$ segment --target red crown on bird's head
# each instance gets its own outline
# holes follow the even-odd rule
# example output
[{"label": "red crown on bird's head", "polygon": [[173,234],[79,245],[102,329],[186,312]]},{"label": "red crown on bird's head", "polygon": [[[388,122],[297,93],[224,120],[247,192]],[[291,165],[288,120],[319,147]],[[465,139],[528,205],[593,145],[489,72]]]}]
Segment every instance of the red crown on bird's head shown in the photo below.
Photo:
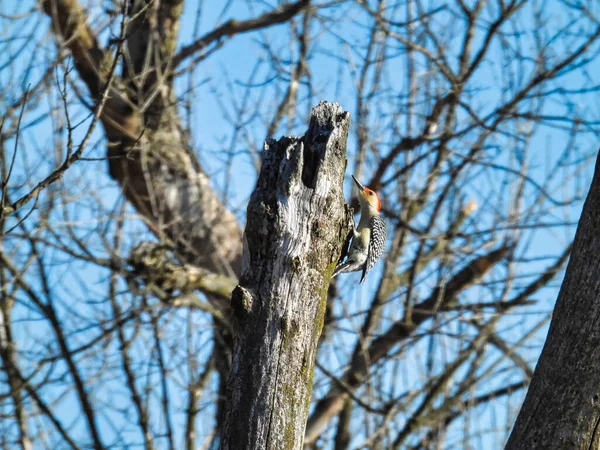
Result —
[{"label": "red crown on bird's head", "polygon": [[381,207],[381,201],[377,193],[369,188],[368,187],[364,187],[364,192],[363,190],[362,194],[366,200],[370,203],[375,207],[377,211],[380,211]]}]

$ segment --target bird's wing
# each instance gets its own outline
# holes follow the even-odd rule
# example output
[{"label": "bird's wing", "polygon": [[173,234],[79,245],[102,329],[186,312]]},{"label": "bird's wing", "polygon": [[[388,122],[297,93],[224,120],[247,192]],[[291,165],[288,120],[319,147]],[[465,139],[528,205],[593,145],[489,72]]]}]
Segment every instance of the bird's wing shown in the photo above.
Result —
[{"label": "bird's wing", "polygon": [[367,256],[360,281],[361,284],[363,282],[367,274],[375,264],[381,255],[385,247],[386,241],[386,225],[381,215],[376,215],[371,218],[369,225],[370,229],[370,236]]},{"label": "bird's wing", "polygon": [[355,230],[351,229],[347,236],[339,259],[337,265],[340,266],[348,254],[348,249],[349,251],[351,241],[354,235],[354,231]]}]

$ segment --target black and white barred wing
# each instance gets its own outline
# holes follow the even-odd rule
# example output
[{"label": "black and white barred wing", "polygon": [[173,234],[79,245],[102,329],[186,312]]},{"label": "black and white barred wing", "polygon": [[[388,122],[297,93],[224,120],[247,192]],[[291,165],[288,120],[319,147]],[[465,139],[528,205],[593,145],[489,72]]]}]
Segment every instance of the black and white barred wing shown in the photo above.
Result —
[{"label": "black and white barred wing", "polygon": [[386,241],[386,233],[387,235],[386,225],[384,220],[379,214],[372,217],[369,224],[371,235],[369,242],[368,252],[366,261],[363,270],[360,282],[361,284],[363,282],[367,274],[375,264],[385,249]]}]

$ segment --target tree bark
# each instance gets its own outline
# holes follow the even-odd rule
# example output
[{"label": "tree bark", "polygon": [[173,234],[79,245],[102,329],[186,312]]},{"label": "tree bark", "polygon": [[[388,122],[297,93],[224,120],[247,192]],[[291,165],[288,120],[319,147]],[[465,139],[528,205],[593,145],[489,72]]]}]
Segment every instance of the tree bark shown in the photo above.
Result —
[{"label": "tree bark", "polygon": [[312,111],[308,132],[302,137],[284,137],[278,141],[268,140],[265,145],[265,156],[260,176],[248,206],[242,276],[231,298],[236,328],[234,357],[228,385],[228,409],[221,448],[230,450],[301,449],[310,402],[316,350],[323,323],[329,282],[348,231],[349,212],[345,206],[343,188],[349,115],[339,105],[322,102]]},{"label": "tree bark", "polygon": [[574,242],[572,254],[554,311],[547,339],[533,376],[532,382],[506,447],[507,450],[526,449],[600,449],[600,350],[600,244],[600,159],[598,159],[592,184],[582,212]]},{"label": "tree bark", "polygon": [[[214,273],[238,277],[241,268],[242,234],[236,218],[220,200],[189,144],[189,138],[183,130],[178,115],[168,63],[173,56],[182,9],[180,1],[154,2],[132,1],[133,9],[128,10],[128,17],[133,19],[126,28],[126,55],[123,66],[123,75],[115,80],[100,119],[109,143],[107,154],[110,175],[119,183],[125,196],[145,220],[149,228],[162,240],[176,244],[181,260],[209,270]],[[95,102],[103,94],[107,76],[113,57],[110,51],[101,46],[87,20],[84,8],[75,0],[42,0],[42,5],[47,15],[52,19],[53,29],[73,55],[75,66]],[[161,56],[157,60],[147,61],[147,54]]]}]

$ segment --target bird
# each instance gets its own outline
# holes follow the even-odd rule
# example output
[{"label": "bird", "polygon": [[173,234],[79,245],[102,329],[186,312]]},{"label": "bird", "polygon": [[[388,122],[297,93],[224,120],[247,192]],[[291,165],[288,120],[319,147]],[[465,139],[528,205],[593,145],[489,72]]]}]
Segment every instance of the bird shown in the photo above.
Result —
[{"label": "bird", "polygon": [[358,188],[359,200],[361,207],[361,216],[357,229],[353,225],[350,234],[352,238],[351,244],[344,261],[340,261],[334,270],[332,278],[341,273],[355,272],[362,270],[360,283],[363,282],[367,274],[373,267],[383,253],[386,243],[386,225],[384,220],[380,213],[381,207],[381,202],[377,193],[359,182],[354,175],[351,176]]}]

